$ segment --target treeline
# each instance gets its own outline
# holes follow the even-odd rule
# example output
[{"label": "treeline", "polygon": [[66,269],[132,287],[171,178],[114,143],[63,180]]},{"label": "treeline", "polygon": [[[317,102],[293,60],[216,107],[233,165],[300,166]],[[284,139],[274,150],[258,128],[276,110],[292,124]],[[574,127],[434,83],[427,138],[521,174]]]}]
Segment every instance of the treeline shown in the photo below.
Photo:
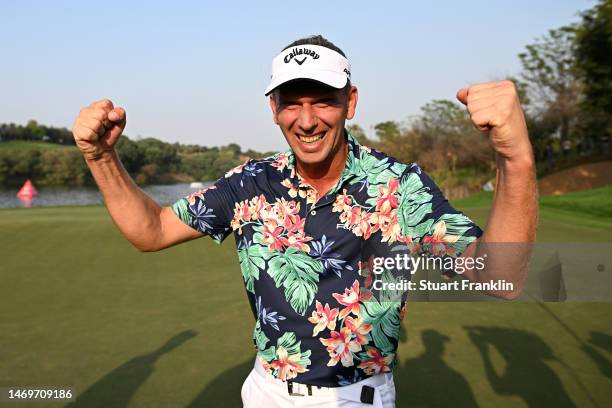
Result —
[{"label": "treeline", "polygon": [[[594,7],[581,13],[577,23],[551,30],[517,55],[523,68],[516,77],[510,78],[516,84],[525,113],[540,175],[581,162],[610,159],[610,138],[612,131],[612,0],[600,0]],[[384,151],[407,163],[417,162],[433,176],[449,196],[463,196],[481,188],[483,184],[494,176],[495,165],[493,152],[485,137],[474,129],[465,107],[453,100],[433,100],[422,107],[420,114],[405,122],[390,121],[379,123],[367,132],[357,124],[348,127],[361,142]],[[214,180],[248,157],[255,158],[270,154],[251,151],[242,152],[237,144],[211,148],[195,145],[169,144],[156,139],[132,140],[123,135],[117,146],[122,162],[139,184],[200,180]],[[94,183],[79,152],[74,148],[28,151],[0,149],[0,185],[23,182],[24,178],[33,178],[41,185],[84,185]],[[25,140],[67,145],[75,144],[70,131],[38,125],[34,120],[25,125],[0,125],[0,141]]]},{"label": "treeline", "polygon": [[[600,0],[594,7],[581,13],[577,23],[551,30],[526,48],[518,57],[523,68],[517,77],[508,78],[515,83],[523,106],[540,176],[577,163],[611,159],[610,138],[612,134],[612,0]],[[474,189],[493,176],[495,166],[494,157],[488,143],[473,127],[465,108],[456,101],[446,100],[435,100],[422,107],[421,114],[405,122],[391,121],[377,124],[368,133],[356,124],[350,128],[363,142],[390,153],[405,162],[418,161],[447,190],[460,187]]]},{"label": "treeline", "polygon": [[403,123],[392,121],[383,122],[375,125],[370,136],[358,125],[349,125],[349,131],[362,143],[388,153],[403,162],[408,163],[416,162],[432,176],[448,196],[455,198],[464,196],[481,189],[484,184],[493,177],[495,168],[494,154],[488,142],[474,127],[464,107],[450,100],[434,100],[423,106],[420,114]]},{"label": "treeline", "polygon": [[[74,144],[74,138],[68,129],[43,126],[32,120],[25,126],[10,124],[0,124],[0,186],[17,186],[23,183],[25,179],[30,178],[39,186],[87,186],[95,183],[81,154]],[[186,182],[196,180],[214,180],[220,177],[229,169],[243,162],[248,158],[262,157],[273,152],[242,151],[238,143],[220,147],[208,147],[175,143],[167,143],[154,138],[135,140],[123,135],[117,143],[116,148],[124,166],[138,184]],[[8,147],[11,141],[34,142],[40,143],[24,143],[17,147]],[[5,142],[8,148],[1,148]]]}]

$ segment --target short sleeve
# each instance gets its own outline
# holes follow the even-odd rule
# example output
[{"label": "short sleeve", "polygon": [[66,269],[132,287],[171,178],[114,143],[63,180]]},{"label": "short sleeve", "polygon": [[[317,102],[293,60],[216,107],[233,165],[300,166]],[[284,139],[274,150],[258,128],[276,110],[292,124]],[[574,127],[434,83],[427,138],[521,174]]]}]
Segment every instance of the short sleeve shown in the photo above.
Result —
[{"label": "short sleeve", "polygon": [[233,215],[233,210],[235,201],[235,193],[232,184],[232,178],[222,177],[210,186],[194,192],[176,201],[171,207],[173,211],[181,221],[196,230],[211,237],[214,241],[220,244],[231,232],[231,222]]},{"label": "short sleeve", "polygon": [[414,245],[420,252],[429,256],[458,258],[471,242],[475,240],[483,234],[482,229],[466,215],[452,207],[440,189],[427,173],[416,164],[412,164],[403,174],[399,187],[400,199],[398,218],[402,232]]}]

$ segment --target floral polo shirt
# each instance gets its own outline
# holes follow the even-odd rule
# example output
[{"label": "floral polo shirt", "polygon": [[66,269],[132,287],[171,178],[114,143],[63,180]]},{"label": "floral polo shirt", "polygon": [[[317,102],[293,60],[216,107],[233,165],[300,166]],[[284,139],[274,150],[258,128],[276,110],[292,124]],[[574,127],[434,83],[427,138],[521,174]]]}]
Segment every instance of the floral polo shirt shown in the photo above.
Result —
[{"label": "floral polo shirt", "polygon": [[345,128],[349,148],[345,167],[337,184],[317,201],[317,192],[296,173],[294,156],[291,150],[262,159],[250,160],[233,169],[212,185],[176,201],[171,208],[183,222],[220,243],[233,231],[244,285],[256,320],[253,336],[258,358],[265,369],[276,378],[308,384],[331,387],[347,385],[378,373],[391,371],[395,364],[400,322],[405,312],[406,296],[391,298],[379,295],[372,287],[372,275],[368,273],[373,256],[382,256],[402,248],[414,253],[446,257],[459,256],[466,246],[482,234],[482,230],[463,214],[452,208],[432,179],[416,164],[404,164],[381,152],[359,144]]}]

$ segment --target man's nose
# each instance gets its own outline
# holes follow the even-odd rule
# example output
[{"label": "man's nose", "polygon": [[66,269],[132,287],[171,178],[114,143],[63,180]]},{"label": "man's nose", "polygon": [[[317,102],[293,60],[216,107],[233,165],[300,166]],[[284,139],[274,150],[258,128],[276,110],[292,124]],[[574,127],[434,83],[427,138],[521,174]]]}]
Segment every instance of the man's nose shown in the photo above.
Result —
[{"label": "man's nose", "polygon": [[298,125],[304,132],[308,132],[316,129],[317,125],[317,119],[312,107],[310,104],[303,104],[298,120]]}]

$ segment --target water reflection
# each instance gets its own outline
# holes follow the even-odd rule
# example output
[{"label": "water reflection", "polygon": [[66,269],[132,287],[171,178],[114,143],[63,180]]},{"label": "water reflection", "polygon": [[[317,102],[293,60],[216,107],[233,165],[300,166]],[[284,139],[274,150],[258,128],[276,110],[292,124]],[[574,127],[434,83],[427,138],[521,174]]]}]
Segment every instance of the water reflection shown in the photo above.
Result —
[{"label": "water reflection", "polygon": [[34,198],[29,198],[17,197],[21,205],[21,207],[29,208],[30,207],[33,205]]},{"label": "water reflection", "polygon": [[[7,190],[0,190],[0,208],[18,208],[75,205],[89,205],[102,204],[103,200],[97,188],[73,188],[69,189],[55,188],[39,188],[37,197],[31,198],[19,198],[15,196],[17,189]],[[189,182],[170,185],[152,185],[141,187],[141,189],[161,205],[169,205],[173,203],[178,199],[199,189],[190,188]],[[205,182],[204,187],[208,186]]]}]

